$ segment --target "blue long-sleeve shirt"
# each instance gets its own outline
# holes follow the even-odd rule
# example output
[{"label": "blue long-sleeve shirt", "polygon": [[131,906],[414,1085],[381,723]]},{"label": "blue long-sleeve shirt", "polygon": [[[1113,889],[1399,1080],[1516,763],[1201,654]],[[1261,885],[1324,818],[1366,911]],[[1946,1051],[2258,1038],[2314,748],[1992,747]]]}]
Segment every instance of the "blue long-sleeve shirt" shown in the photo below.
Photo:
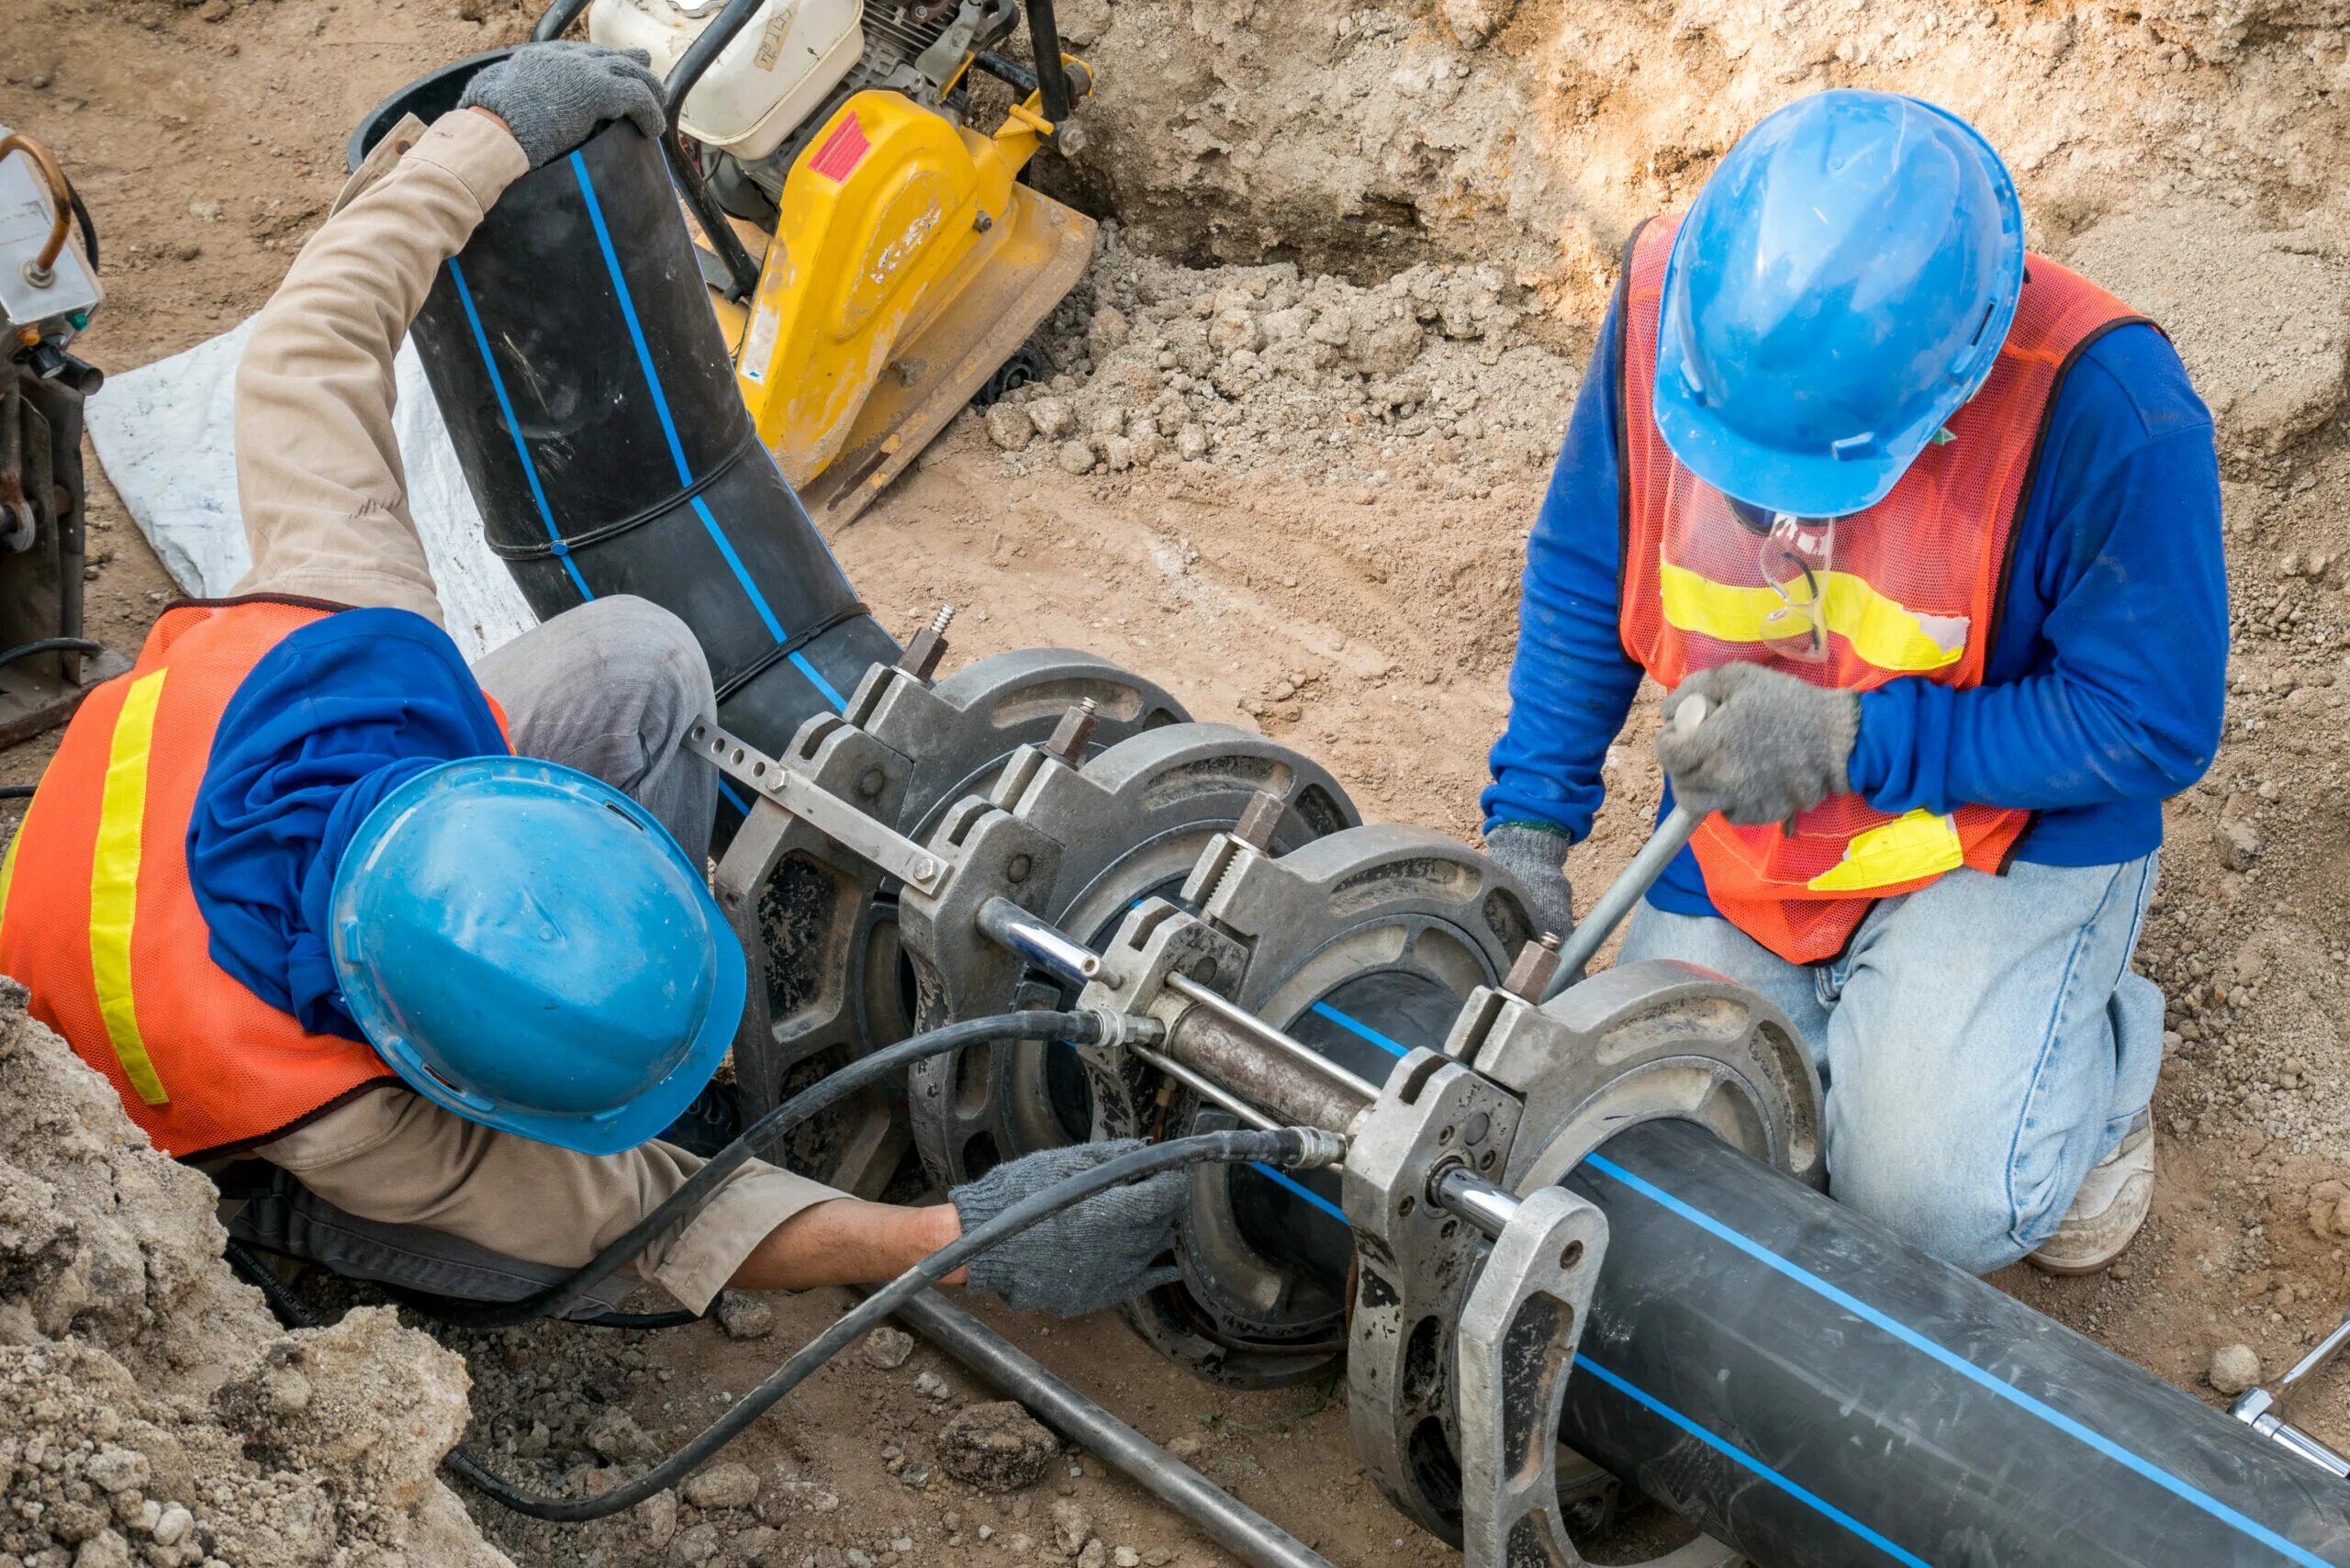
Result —
[{"label": "blue long-sleeve shirt", "polygon": [[[2129,324],[2108,332],[2083,351],[2058,390],[2036,475],[2015,528],[2011,573],[1981,687],[1963,691],[1905,677],[1864,695],[1849,772],[1855,791],[1890,813],[1978,803],[2040,812],[2016,852],[2020,860],[2079,867],[2134,859],[2162,842],[2162,801],[2192,784],[2209,767],[2221,735],[2229,626],[2213,424],[2170,342],[2150,326]],[[1507,726],[1490,755],[1493,782],[1482,798],[1489,826],[1507,820],[1550,824],[1577,841],[1587,834],[1603,797],[1602,762],[1626,717],[1642,673],[1619,642],[1618,424],[1621,415],[1617,308],[1611,305],[1528,544]],[[1684,851],[1649,895],[1661,909],[1692,915],[1714,913],[1693,854]]]}]

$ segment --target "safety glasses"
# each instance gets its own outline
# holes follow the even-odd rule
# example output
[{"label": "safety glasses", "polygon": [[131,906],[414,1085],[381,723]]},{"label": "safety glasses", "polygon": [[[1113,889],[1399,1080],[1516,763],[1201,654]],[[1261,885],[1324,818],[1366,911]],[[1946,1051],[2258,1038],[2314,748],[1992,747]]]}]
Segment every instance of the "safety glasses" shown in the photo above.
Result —
[{"label": "safety glasses", "polygon": [[1798,662],[1819,663],[1828,655],[1826,604],[1833,552],[1832,520],[1804,519],[1783,513],[1774,515],[1758,550],[1758,566],[1763,583],[1775,593],[1780,602],[1762,618],[1762,640],[1775,655]]}]

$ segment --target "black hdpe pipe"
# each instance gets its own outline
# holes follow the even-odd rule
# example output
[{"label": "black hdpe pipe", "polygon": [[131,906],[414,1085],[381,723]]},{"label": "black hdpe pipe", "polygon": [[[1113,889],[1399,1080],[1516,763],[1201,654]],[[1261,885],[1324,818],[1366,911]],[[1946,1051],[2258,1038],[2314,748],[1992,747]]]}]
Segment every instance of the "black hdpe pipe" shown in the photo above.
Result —
[{"label": "black hdpe pipe", "polygon": [[[515,181],[435,282],[411,331],[494,553],[502,559],[542,621],[593,598],[632,593],[674,610],[695,633],[712,667],[722,725],[765,751],[778,753],[807,717],[839,708],[872,664],[895,660],[899,647],[863,607],[804,510],[758,440],[739,391],[659,147],[624,121],[605,126],[578,149]],[[368,114],[349,142],[352,166],[406,113],[428,122],[453,107],[467,78],[506,51],[490,51],[420,78]]]},{"label": "black hdpe pipe", "polygon": [[2350,1486],[1971,1275],[1930,1259],[1868,1219],[1759,1164],[1688,1123],[1654,1122],[1621,1133],[1578,1168],[1567,1184],[1606,1212],[1610,1239],[1561,1419],[1564,1441],[1766,1568],[2155,1568],[2350,1564]]},{"label": "black hdpe pipe", "polygon": [[[1607,1214],[1610,1238],[1561,1422],[1563,1441],[1764,1568],[2239,1568],[2350,1563],[2350,1486],[1991,1286],[1906,1244],[1879,1225],[1734,1150],[1695,1125],[1664,1120],[1628,1128],[1576,1169],[1568,1184]],[[1383,1081],[1394,1059],[1360,1047],[1361,1027],[1404,1046],[1439,1044],[1447,1025],[1414,998],[1360,986],[1330,996],[1353,1027],[1297,1027],[1295,1037],[1371,1081]],[[1260,1182],[1257,1239],[1326,1288],[1343,1224],[1294,1193]]]}]

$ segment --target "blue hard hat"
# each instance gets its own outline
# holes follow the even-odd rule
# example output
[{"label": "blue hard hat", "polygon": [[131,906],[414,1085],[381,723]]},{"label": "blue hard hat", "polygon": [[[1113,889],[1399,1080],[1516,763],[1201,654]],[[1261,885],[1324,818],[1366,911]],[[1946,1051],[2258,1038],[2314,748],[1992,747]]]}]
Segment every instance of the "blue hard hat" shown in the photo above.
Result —
[{"label": "blue hard hat", "polygon": [[2021,209],[2009,172],[1983,136],[1954,115],[1912,97],[1839,89],[1806,97],[1770,116],[1739,140],[1704,186],[1673,241],[1662,296],[1653,409],[1659,430],[1680,464],[1726,495],[1776,511],[1809,517],[1840,517],[1875,504],[1989,374],[2018,304],[2026,265]]},{"label": "blue hard hat", "polygon": [[339,865],[330,900],[331,955],[346,1006],[377,1052],[420,1095],[479,1124],[596,1156],[615,1153],[654,1138],[682,1113],[723,1060],[745,1001],[745,960],[696,865],[652,815],[612,787],[567,767],[521,756],[484,756],[441,764],[397,787],[366,815]]}]

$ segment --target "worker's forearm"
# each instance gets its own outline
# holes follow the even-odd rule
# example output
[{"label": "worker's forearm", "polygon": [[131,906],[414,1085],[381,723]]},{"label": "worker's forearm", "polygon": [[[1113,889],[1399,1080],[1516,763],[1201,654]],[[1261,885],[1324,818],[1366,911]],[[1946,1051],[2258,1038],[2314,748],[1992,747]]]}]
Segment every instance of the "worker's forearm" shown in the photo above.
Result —
[{"label": "worker's forearm", "polygon": [[443,263],[463,246],[504,187],[525,172],[526,161],[508,130],[488,116],[444,116],[396,166],[330,218],[304,248],[256,323],[238,367],[235,435],[241,506],[253,563],[239,591],[296,594],[439,614],[425,555],[406,510],[405,480],[393,429],[393,355]]},{"label": "worker's forearm", "polygon": [[1573,838],[1585,836],[1603,798],[1603,762],[1628,711],[1642,672],[1623,652],[1617,627],[1618,542],[1615,422],[1616,398],[1612,320],[1595,351],[1550,484],[1530,534],[1519,612],[1519,638],[1509,682],[1511,707],[1507,725],[1490,755],[1494,782],[1481,801],[1487,822],[1530,821],[1553,824]]},{"label": "worker's forearm", "polygon": [[[825,1285],[869,1283],[890,1280],[961,1235],[957,1212],[952,1204],[909,1207],[843,1198],[819,1203],[796,1214],[768,1234],[743,1262],[727,1283],[729,1288],[745,1290],[796,1290]],[[961,1283],[963,1276],[959,1271],[942,1283]]]}]

